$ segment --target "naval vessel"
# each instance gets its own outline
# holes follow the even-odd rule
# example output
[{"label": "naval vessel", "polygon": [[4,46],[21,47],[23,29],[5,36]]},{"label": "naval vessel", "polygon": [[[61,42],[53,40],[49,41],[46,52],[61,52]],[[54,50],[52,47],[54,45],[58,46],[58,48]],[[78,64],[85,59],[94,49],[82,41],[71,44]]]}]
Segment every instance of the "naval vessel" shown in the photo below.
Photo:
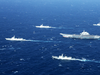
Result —
[{"label": "naval vessel", "polygon": [[5,38],[6,40],[15,41],[26,41],[26,39],[20,38],[15,38],[15,36],[11,37],[13,38]]},{"label": "naval vessel", "polygon": [[44,26],[43,24],[39,26],[36,26],[36,28],[53,28],[49,26]]},{"label": "naval vessel", "polygon": [[100,36],[98,35],[90,35],[88,32],[84,31],[82,33],[78,34],[65,34],[61,33],[59,34],[66,38],[73,38],[86,39],[100,39]]}]

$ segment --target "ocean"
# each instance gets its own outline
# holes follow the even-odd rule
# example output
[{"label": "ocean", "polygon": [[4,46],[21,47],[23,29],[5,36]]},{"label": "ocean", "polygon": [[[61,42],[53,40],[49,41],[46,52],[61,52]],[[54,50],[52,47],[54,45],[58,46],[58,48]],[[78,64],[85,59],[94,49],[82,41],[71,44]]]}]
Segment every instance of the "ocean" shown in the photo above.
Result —
[{"label": "ocean", "polygon": [[[93,26],[93,24],[96,24],[100,22],[100,1],[98,0],[0,0],[0,75],[99,75],[100,73],[100,41],[99,39],[95,40],[89,39],[79,39],[63,38],[60,34],[60,33],[71,34],[79,34],[84,30],[88,32],[92,35],[100,35],[100,27],[98,26]],[[86,59],[85,61],[69,60],[61,60],[53,59],[52,56],[59,56],[62,54],[65,56],[71,57],[76,59],[80,59],[84,58]],[[6,38],[10,38],[14,36],[14,34],[16,38],[22,38],[31,41],[11,41],[4,39]],[[56,27],[54,28],[37,28],[34,26],[39,26],[42,24],[47,26]]]}]

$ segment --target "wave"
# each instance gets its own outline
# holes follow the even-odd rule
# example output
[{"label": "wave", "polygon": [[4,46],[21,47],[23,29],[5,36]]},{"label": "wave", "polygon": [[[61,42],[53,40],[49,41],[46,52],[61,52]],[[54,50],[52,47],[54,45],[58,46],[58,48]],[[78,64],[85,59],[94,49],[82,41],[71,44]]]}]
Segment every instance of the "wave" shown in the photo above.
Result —
[{"label": "wave", "polygon": [[100,63],[100,61],[90,60],[84,58],[80,59],[70,57],[64,56],[63,57],[63,53],[61,56],[52,56],[53,59],[64,60],[69,60],[76,61],[87,62],[91,62]]}]

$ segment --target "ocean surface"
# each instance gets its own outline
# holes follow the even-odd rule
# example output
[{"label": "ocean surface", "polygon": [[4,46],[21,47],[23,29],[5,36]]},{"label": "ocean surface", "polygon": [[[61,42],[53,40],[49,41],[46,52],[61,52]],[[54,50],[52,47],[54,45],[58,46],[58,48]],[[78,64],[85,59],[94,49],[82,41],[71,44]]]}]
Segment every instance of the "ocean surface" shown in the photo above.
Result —
[{"label": "ocean surface", "polygon": [[[92,35],[100,35],[100,27],[98,26],[93,26],[93,24],[96,24],[100,22],[100,1],[98,0],[0,0],[0,75],[100,75],[100,40],[94,40],[90,39],[86,40],[82,39],[76,39],[64,38],[59,34],[61,33],[74,34],[79,34],[84,30],[88,32]],[[53,59],[52,56],[58,56],[62,54],[66,56],[78,59],[86,58],[86,61],[68,60],[61,60]],[[21,38],[26,39],[32,41],[11,41],[4,39],[6,38],[10,38],[14,36],[14,34],[16,38]],[[40,24],[51,26],[56,28],[37,28],[34,26],[37,26],[42,25]]]}]

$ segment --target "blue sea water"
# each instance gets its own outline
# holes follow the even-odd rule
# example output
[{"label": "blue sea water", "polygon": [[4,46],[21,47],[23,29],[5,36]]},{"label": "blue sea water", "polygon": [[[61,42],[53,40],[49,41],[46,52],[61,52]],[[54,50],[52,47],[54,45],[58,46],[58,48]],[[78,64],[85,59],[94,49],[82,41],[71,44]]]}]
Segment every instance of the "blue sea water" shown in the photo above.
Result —
[{"label": "blue sea water", "polygon": [[[93,24],[96,24],[100,22],[100,1],[98,0],[0,0],[0,75],[99,75],[100,73],[100,40],[91,40],[75,39],[71,39],[63,38],[59,33],[79,34],[80,33],[84,30],[94,35],[100,35],[100,27],[98,26],[93,26]],[[85,58],[91,61],[80,61],[60,60],[52,59],[52,56],[57,56],[61,55],[61,54],[78,59]],[[14,35],[19,38],[23,38],[29,40],[34,40],[32,41],[9,41],[5,40],[5,38],[14,36]],[[42,25],[40,24],[48,25],[57,28],[44,29],[46,28],[37,28],[34,26]]]}]

